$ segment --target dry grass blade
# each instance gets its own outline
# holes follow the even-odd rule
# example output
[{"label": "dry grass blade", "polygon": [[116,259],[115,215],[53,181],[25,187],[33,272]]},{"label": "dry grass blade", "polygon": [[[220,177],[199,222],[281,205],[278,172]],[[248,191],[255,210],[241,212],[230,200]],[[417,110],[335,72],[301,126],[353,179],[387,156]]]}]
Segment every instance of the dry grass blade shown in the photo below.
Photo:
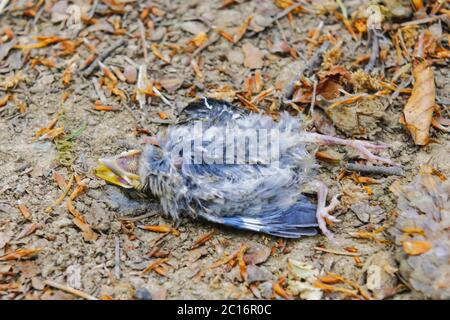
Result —
[{"label": "dry grass blade", "polygon": [[353,252],[347,252],[330,249],[319,247],[314,247],[314,250],[324,252],[338,255],[351,256],[360,256],[361,254]]},{"label": "dry grass blade", "polygon": [[169,260],[168,258],[162,258],[164,259],[159,259],[152,263],[148,266],[142,271],[142,274],[145,274],[153,270],[154,270],[158,273],[165,276],[165,274],[161,274],[161,270],[165,270],[160,267],[161,265]]},{"label": "dry grass blade", "polygon": [[212,231],[202,235],[196,239],[190,249],[192,249],[191,250],[199,247],[206,243],[207,241],[211,240],[213,236],[216,232],[216,230],[212,230]]},{"label": "dry grass blade", "polygon": [[54,281],[49,280],[45,280],[44,283],[49,286],[57,289],[62,290],[75,295],[82,298],[89,300],[98,300],[97,298],[79,290],[73,288],[66,285],[60,284]]}]

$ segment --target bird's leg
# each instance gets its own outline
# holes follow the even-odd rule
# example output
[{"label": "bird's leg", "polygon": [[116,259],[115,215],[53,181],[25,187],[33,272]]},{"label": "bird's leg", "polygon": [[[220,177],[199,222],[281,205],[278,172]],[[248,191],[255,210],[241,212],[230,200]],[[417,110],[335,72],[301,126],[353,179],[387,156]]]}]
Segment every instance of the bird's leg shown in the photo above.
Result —
[{"label": "bird's leg", "polygon": [[336,207],[340,203],[336,196],[333,197],[329,205],[326,207],[326,200],[328,192],[328,188],[325,184],[319,181],[312,182],[317,189],[317,197],[318,199],[316,215],[318,222],[319,227],[323,233],[329,240],[333,240],[333,235],[331,231],[327,227],[327,220],[334,222],[341,222],[338,219],[330,214]]},{"label": "bird's leg", "polygon": [[376,150],[382,150],[388,148],[388,145],[382,144],[374,144],[366,141],[356,140],[349,140],[331,136],[318,134],[317,133],[305,132],[305,141],[324,145],[335,144],[347,146],[351,147],[357,150],[361,157],[373,163],[384,163],[390,165],[396,166],[397,164],[391,160],[387,158],[381,157],[373,154],[369,149]]}]

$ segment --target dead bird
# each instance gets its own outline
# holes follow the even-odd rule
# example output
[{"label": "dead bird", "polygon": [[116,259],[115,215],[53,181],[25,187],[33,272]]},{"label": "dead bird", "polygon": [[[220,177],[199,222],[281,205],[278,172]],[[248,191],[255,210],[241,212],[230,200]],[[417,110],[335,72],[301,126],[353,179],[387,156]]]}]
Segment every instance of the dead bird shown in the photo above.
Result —
[{"label": "dead bird", "polygon": [[[342,139],[303,131],[299,119],[283,112],[279,121],[274,121],[270,116],[248,112],[224,101],[205,98],[190,104],[181,112],[178,123],[152,139],[143,150],[132,150],[111,158],[100,159],[100,166],[96,171],[97,176],[121,187],[138,190],[145,195],[158,197],[165,215],[177,220],[182,216],[198,217],[219,224],[286,238],[298,238],[304,235],[316,235],[318,226],[327,237],[332,238],[332,234],[327,228],[326,221],[339,222],[330,212],[340,203],[336,195],[326,207],[327,188],[323,183],[314,181],[314,158],[305,148],[306,143],[325,144],[340,144],[353,147],[368,161],[395,165],[391,160],[374,155],[369,149],[380,150],[388,146],[363,141]],[[318,191],[318,204],[314,204],[300,192],[300,186],[312,182]]]}]

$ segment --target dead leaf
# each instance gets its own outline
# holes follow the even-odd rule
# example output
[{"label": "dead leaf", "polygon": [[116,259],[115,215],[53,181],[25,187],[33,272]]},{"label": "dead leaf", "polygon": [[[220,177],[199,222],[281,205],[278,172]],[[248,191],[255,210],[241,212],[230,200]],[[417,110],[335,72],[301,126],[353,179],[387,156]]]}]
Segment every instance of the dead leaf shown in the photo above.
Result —
[{"label": "dead leaf", "polygon": [[429,131],[432,120],[433,111],[435,103],[436,94],[433,71],[427,61],[423,61],[413,66],[413,74],[415,81],[412,93],[403,111],[404,115],[404,121],[406,126],[410,132],[416,145],[426,145],[429,141]]},{"label": "dead leaf", "polygon": [[28,209],[25,205],[21,204],[19,204],[18,207],[21,213],[25,219],[29,220],[31,219],[31,215]]},{"label": "dead leaf", "polygon": [[155,226],[151,225],[140,226],[141,229],[148,231],[160,233],[169,233],[169,232],[176,236],[180,235],[180,232],[174,228],[170,227],[172,226],[164,225],[159,225]]},{"label": "dead leaf", "polygon": [[16,240],[18,240],[30,235],[36,231],[36,230],[42,226],[40,223],[31,223],[24,226],[24,227],[19,233],[16,237]]},{"label": "dead leaf", "polygon": [[63,190],[67,187],[67,184],[63,176],[59,173],[55,171],[54,171],[52,175],[53,178],[57,184],[60,189]]},{"label": "dead leaf", "polygon": [[251,16],[250,15],[238,29],[236,33],[233,38],[233,42],[236,43],[243,37],[249,26],[251,21],[254,18]]},{"label": "dead leaf", "polygon": [[419,255],[425,253],[431,249],[432,247],[432,243],[428,241],[409,240],[411,241],[405,241],[402,243],[404,251],[409,255]]},{"label": "dead leaf", "polygon": [[151,46],[151,49],[154,55],[159,59],[163,61],[168,64],[169,62],[170,64],[170,58],[169,58],[160,51],[157,44],[153,43]]},{"label": "dead leaf", "polygon": [[43,250],[42,248],[33,248],[31,249],[19,249],[13,252],[8,253],[2,256],[0,256],[0,261],[8,261],[22,259],[31,258],[35,256]]},{"label": "dead leaf", "polygon": [[180,88],[183,83],[183,78],[165,78],[167,79],[162,79],[160,82],[161,86],[170,94],[174,93],[174,92]]},{"label": "dead leaf", "polygon": [[216,231],[217,230],[213,230],[203,235],[202,235],[196,239],[190,249],[192,249],[191,250],[199,247],[204,244],[212,238]]}]

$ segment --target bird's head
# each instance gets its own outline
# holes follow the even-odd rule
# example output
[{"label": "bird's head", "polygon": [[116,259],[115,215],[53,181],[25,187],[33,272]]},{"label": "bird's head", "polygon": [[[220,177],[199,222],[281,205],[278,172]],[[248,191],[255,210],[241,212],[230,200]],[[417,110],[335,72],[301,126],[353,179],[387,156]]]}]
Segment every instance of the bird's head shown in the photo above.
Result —
[{"label": "bird's head", "polygon": [[95,170],[96,176],[108,182],[127,189],[132,189],[141,190],[141,182],[139,174],[140,159],[143,153],[139,150],[129,150],[131,151],[124,152],[116,156],[109,158],[103,158],[99,159],[99,165]]}]

